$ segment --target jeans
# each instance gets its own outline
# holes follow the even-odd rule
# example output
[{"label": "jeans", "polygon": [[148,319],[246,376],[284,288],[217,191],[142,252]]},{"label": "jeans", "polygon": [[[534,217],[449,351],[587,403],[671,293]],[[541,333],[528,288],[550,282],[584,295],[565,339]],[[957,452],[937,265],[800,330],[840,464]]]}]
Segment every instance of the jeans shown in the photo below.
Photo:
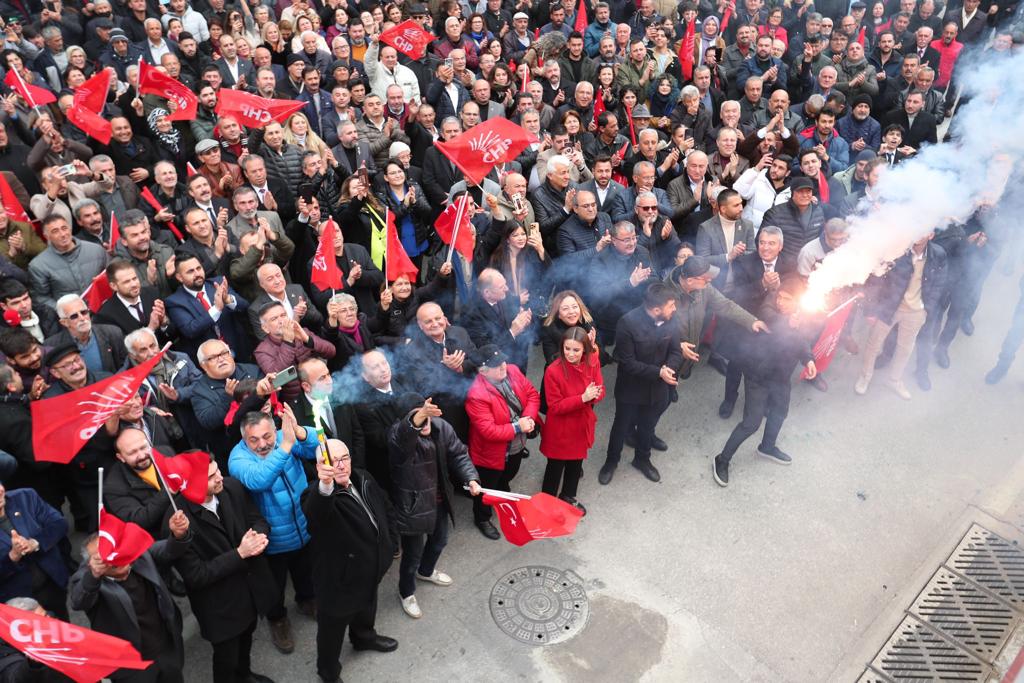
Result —
[{"label": "jeans", "polygon": [[757,381],[749,375],[744,375],[744,409],[742,421],[734,428],[720,456],[727,465],[740,445],[759,428],[763,419],[767,418],[760,447],[767,450],[775,447],[777,439],[789,411],[791,386],[789,381]]},{"label": "jeans", "polygon": [[614,468],[618,465],[626,436],[635,429],[634,463],[649,462],[651,453],[651,438],[654,434],[657,423],[669,404],[666,399],[652,405],[641,405],[616,401],[615,415],[611,431],[604,467]]},{"label": "jeans", "polygon": [[919,332],[926,322],[927,314],[925,310],[910,310],[901,306],[894,314],[892,325],[877,319],[869,332],[866,347],[863,354],[861,375],[870,379],[873,374],[875,360],[881,351],[891,328],[897,327],[896,349],[889,367],[891,382],[900,381],[906,366],[913,352]]},{"label": "jeans", "polygon": [[339,679],[342,667],[340,657],[346,631],[354,645],[367,644],[376,638],[375,621],[377,606],[376,588],[372,602],[360,611],[341,617],[332,616],[318,610],[317,617],[317,672],[322,681],[334,681]]},{"label": "jeans", "polygon": [[[576,498],[578,482],[582,472],[583,460],[568,460],[548,459],[543,478],[542,491],[549,495],[567,498]],[[559,484],[561,484],[561,492],[559,492]]]},{"label": "jeans", "polygon": [[402,554],[399,571],[399,591],[402,599],[414,595],[416,587],[415,576],[417,572],[422,576],[432,575],[442,551],[448,542],[449,524],[447,503],[438,505],[434,530],[429,534],[403,534],[401,538]]},{"label": "jeans", "polygon": [[[489,488],[507,492],[510,491],[510,485],[520,468],[522,460],[522,452],[507,456],[504,469],[500,470],[481,467],[477,467],[480,486],[484,488]],[[482,496],[473,496],[473,504],[474,522],[479,523],[489,521],[492,516],[492,506],[482,503]]]},{"label": "jeans", "polygon": [[214,683],[233,683],[246,680],[250,674],[252,636],[259,620],[255,618],[248,628],[241,633],[234,637],[220,642],[212,643],[213,651],[212,663]]},{"label": "jeans", "polygon": [[314,596],[312,576],[312,558],[308,544],[298,550],[275,554],[266,555],[278,591],[277,600],[274,606],[268,612],[266,616],[269,621],[277,621],[287,616],[287,611],[284,604],[287,577],[290,573],[297,603],[313,600]]}]

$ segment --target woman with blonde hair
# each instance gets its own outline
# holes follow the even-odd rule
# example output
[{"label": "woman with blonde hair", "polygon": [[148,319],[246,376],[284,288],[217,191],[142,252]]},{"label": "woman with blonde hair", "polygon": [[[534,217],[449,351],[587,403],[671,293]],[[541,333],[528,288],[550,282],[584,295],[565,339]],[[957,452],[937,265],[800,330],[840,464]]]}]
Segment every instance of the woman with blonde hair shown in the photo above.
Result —
[{"label": "woman with blonde hair", "polygon": [[563,290],[554,295],[550,302],[549,313],[543,321],[540,332],[541,343],[546,365],[550,364],[559,357],[562,337],[567,330],[574,327],[579,327],[586,332],[592,344],[596,347],[596,329],[592,315],[581,296],[573,290]]},{"label": "woman with blonde hair", "polygon": [[317,135],[311,127],[307,117],[301,112],[296,112],[287,118],[283,127],[283,136],[286,143],[294,144],[304,151],[313,151],[320,155],[323,160],[327,163],[327,153],[329,149],[325,142]]},{"label": "woman with blonde hair", "polygon": [[270,51],[272,57],[271,62],[285,67],[287,57],[290,53],[279,26],[275,21],[268,21],[261,29],[260,33],[262,40],[262,46],[266,48]]}]

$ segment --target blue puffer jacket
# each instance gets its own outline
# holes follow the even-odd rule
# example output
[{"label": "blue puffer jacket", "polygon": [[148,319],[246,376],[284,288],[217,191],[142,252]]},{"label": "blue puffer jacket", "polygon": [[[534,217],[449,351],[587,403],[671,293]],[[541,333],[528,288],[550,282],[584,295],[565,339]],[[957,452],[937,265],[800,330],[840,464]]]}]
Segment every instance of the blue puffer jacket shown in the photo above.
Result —
[{"label": "blue puffer jacket", "polygon": [[300,496],[308,485],[303,467],[298,458],[311,460],[316,457],[317,437],[313,427],[306,427],[306,440],[297,442],[288,454],[280,448],[282,432],[277,433],[277,448],[264,458],[257,455],[242,441],[232,449],[228,463],[229,473],[243,484],[251,493],[260,511],[270,526],[269,542],[266,550],[266,554],[275,554],[298,550],[310,540],[305,517],[300,504]]}]

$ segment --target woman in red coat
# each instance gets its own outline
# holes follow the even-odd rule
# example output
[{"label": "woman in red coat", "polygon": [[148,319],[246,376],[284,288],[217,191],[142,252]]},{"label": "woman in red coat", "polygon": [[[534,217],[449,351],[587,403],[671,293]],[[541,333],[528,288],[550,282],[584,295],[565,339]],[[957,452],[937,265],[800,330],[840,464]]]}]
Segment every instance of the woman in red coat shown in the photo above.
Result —
[{"label": "woman in red coat", "polygon": [[542,426],[540,451],[548,458],[541,491],[550,495],[556,495],[586,513],[585,507],[576,500],[578,482],[582,469],[582,463],[594,441],[596,420],[594,405],[603,399],[605,392],[598,354],[587,332],[579,327],[571,327],[562,337],[560,356],[545,371],[543,382],[548,407],[546,423]]}]

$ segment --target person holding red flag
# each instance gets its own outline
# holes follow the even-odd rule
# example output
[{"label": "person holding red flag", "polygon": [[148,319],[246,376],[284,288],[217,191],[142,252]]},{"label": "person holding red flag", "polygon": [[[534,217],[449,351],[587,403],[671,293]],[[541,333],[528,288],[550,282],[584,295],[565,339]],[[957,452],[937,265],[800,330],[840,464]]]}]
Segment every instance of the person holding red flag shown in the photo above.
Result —
[{"label": "person holding red flag", "polygon": [[141,429],[130,427],[121,430],[115,440],[115,455],[117,462],[106,471],[103,491],[105,508],[121,520],[137,524],[153,536],[158,536],[171,505],[171,501],[163,473],[158,471],[154,461],[150,435]]},{"label": "person holding red flag", "polygon": [[122,673],[115,677],[118,682],[137,683],[156,681],[163,683],[183,683],[184,651],[182,632],[182,616],[160,574],[159,567],[169,565],[184,555],[191,540],[189,519],[179,510],[168,518],[169,538],[156,542],[144,553],[123,566],[116,566],[99,554],[100,534],[92,534],[83,544],[83,555],[89,557],[70,578],[70,607],[87,613],[92,629],[126,640],[147,660],[154,663],[144,671]]}]

